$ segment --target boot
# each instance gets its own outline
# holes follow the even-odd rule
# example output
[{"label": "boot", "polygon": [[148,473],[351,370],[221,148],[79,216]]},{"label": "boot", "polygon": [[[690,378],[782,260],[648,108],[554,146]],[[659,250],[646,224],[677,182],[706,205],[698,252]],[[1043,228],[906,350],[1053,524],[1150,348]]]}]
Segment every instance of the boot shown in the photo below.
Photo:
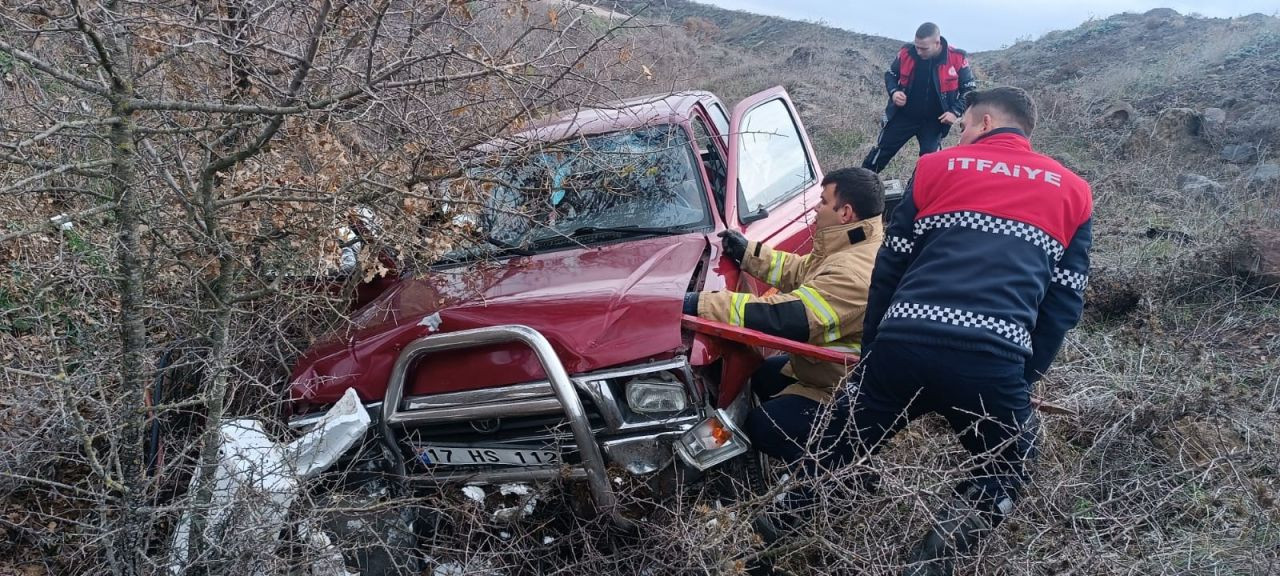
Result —
[{"label": "boot", "polygon": [[903,576],[952,576],[957,556],[963,556],[975,548],[980,539],[992,531],[991,522],[987,519],[988,514],[973,508],[972,502],[964,499],[957,499],[944,509],[935,523],[920,542],[913,548],[908,565],[902,572]]},{"label": "boot", "polygon": [[752,526],[766,546],[771,545],[786,535],[800,529],[812,516],[817,501],[812,489],[806,486],[795,486],[784,492],[770,505],[763,511],[752,519]]}]

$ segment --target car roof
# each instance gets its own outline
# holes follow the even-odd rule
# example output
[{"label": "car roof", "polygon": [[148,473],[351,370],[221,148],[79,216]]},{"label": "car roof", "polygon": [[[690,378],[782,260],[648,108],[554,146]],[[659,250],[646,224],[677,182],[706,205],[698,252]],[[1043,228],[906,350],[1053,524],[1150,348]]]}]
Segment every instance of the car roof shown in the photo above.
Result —
[{"label": "car roof", "polygon": [[683,91],[681,92],[650,95],[623,100],[611,107],[582,108],[561,113],[535,122],[530,128],[513,136],[492,141],[485,148],[500,148],[513,143],[532,141],[554,142],[578,135],[592,135],[656,125],[682,122],[692,114],[693,107],[699,103],[720,102],[712,93],[704,91]]}]

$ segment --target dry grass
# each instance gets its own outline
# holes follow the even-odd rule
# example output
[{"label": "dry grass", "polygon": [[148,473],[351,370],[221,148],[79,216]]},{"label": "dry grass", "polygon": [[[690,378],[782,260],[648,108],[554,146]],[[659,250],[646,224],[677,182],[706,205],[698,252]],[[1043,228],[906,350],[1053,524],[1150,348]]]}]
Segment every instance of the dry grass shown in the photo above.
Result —
[{"label": "dry grass", "polygon": [[[1094,186],[1096,209],[1093,283],[1085,322],[1073,332],[1039,394],[1081,412],[1079,417],[1045,416],[1042,454],[1033,483],[1008,522],[962,568],[982,574],[1272,574],[1280,571],[1280,422],[1280,308],[1272,294],[1229,274],[1221,260],[1243,227],[1280,225],[1280,190],[1246,190],[1233,168],[1208,158],[1150,151],[1122,157],[1126,130],[1098,127],[1092,120],[1109,99],[1128,94],[1149,115],[1176,93],[1188,102],[1197,93],[1217,104],[1231,75],[1208,78],[1203,92],[1184,83],[1204,69],[1237,57],[1256,64],[1261,56],[1241,52],[1276,26],[1272,21],[1241,28],[1253,35],[1214,36],[1207,49],[1169,53],[1185,60],[1165,75],[1140,66],[1105,70],[1095,60],[1076,60],[1052,82],[1026,72],[1048,52],[1080,45],[1085,52],[1128,28],[1063,33],[1033,45],[974,58],[989,83],[1013,82],[1034,88],[1042,111],[1036,144],[1083,173]],[[858,469],[832,471],[816,480],[822,505],[809,523],[772,547],[764,548],[745,521],[767,507],[771,495],[735,503],[701,484],[690,486],[688,498],[665,499],[624,481],[624,506],[646,512],[639,534],[623,536],[608,530],[605,520],[573,514],[584,495],[549,486],[530,517],[515,523],[494,519],[494,508],[521,504],[520,498],[491,494],[483,508],[448,486],[428,498],[379,500],[373,510],[406,509],[439,528],[403,556],[422,555],[427,574],[733,574],[764,558],[794,574],[894,574],[962,472],[967,454],[936,421],[920,420],[868,465],[883,477],[876,495],[838,487]],[[0,281],[0,349],[6,369],[0,404],[0,495],[0,573],[101,573],[103,536],[114,532],[102,503],[112,489],[85,479],[105,477],[90,459],[119,420],[109,399],[116,332],[111,221],[102,218],[72,232],[0,246],[9,275]],[[633,33],[611,49],[631,49],[628,72],[590,95],[593,99],[690,86],[712,89],[730,102],[773,85],[784,84],[797,102],[826,170],[857,163],[875,135],[884,99],[879,77],[895,43],[854,39],[808,44],[799,33],[765,46],[738,44],[752,23],[698,11],[699,23]],[[238,360],[231,403],[236,414],[274,415],[284,372],[310,336],[340,325],[339,304],[320,295],[292,294],[256,302],[236,314],[230,355]],[[180,291],[191,279],[153,285],[152,338],[173,342],[194,302]],[[180,510],[159,486],[149,516],[153,537],[143,544],[153,559],[163,558],[169,528]],[[260,560],[281,573],[316,551],[287,534],[285,544]],[[1200,197],[1177,191],[1176,178],[1184,172],[1200,173],[1226,185],[1221,194]],[[67,208],[67,198],[51,194],[30,205],[4,207],[11,222]],[[319,499],[297,504],[298,517],[333,515],[343,506]],[[885,176],[907,178],[915,154],[908,146],[891,165]],[[812,63],[790,67],[785,62],[801,44],[815,49]],[[1249,116],[1242,112],[1233,118],[1239,136],[1257,128],[1240,126]],[[1252,83],[1251,101],[1275,97]],[[640,83],[639,63],[648,65],[655,78]],[[192,454],[195,446],[178,442],[173,455]],[[816,25],[787,24],[792,31],[821,31]]]}]

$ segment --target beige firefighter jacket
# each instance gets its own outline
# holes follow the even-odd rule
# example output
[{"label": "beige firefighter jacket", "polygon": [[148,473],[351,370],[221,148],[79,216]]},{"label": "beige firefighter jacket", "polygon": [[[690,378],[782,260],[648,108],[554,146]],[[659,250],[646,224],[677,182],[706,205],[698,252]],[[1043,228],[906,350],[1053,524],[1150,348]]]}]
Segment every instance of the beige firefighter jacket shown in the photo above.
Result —
[{"label": "beige firefighter jacket", "polygon": [[[827,228],[816,232],[811,253],[803,256],[772,249],[762,243],[749,241],[741,270],[778,289],[779,293],[763,297],[741,292],[704,292],[699,296],[698,313],[700,317],[800,340],[807,336],[807,343],[853,352],[859,351],[865,311],[874,261],[883,239],[882,220],[878,216],[849,224]],[[782,373],[797,378],[782,394],[796,394],[824,403],[830,400],[835,389],[851,367],[843,365],[793,356]]]}]

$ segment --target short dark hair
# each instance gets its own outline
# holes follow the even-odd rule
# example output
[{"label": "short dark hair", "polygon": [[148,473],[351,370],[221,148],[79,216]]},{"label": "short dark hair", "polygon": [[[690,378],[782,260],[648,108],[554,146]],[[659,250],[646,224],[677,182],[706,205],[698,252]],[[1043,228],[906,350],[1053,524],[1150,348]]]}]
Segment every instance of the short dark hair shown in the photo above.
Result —
[{"label": "short dark hair", "polygon": [[940,29],[935,23],[929,22],[925,22],[918,27],[915,33],[915,38],[920,39],[929,38],[940,35]]},{"label": "short dark hair", "polygon": [[836,198],[839,205],[848,204],[852,206],[858,218],[865,219],[881,215],[884,210],[884,187],[878,175],[870,170],[860,167],[849,167],[840,169],[827,173],[821,182],[822,187],[834,183]]},{"label": "short dark hair", "polygon": [[1036,125],[1036,107],[1033,99],[1026,91],[1020,88],[1006,86],[971,92],[965,98],[966,107],[988,106],[1005,114],[1017,124],[1026,134],[1030,135]]}]

